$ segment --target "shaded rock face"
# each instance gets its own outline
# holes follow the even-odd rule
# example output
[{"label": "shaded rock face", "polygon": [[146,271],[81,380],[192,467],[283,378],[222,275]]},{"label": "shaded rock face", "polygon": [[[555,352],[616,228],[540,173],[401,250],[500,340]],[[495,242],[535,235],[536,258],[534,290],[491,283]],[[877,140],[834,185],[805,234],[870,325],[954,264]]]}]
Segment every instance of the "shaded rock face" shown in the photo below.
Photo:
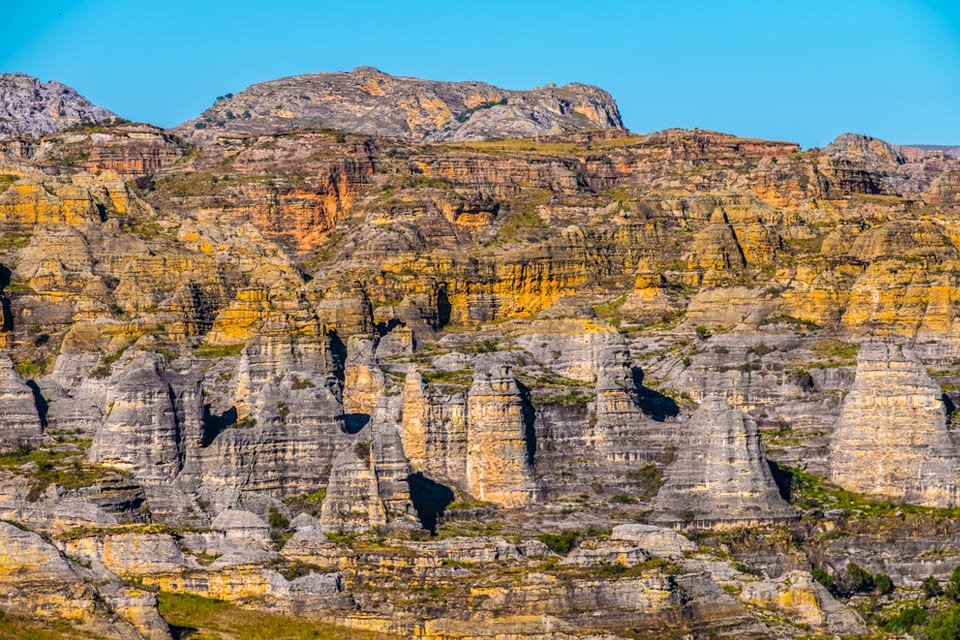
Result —
[{"label": "shaded rock face", "polygon": [[623,125],[616,105],[610,95],[598,88],[582,84],[550,85],[527,91],[509,91],[479,82],[442,82],[392,76],[370,67],[360,67],[348,73],[330,73],[296,76],[254,85],[236,95],[221,99],[198,119],[180,125],[179,131],[202,138],[220,129],[250,133],[278,132],[320,126],[348,132],[413,140],[453,141],[505,137],[528,137],[594,129],[622,129]]},{"label": "shaded rock face", "polygon": [[519,389],[508,367],[494,366],[487,370],[477,370],[467,398],[467,451],[466,474],[467,485],[471,494],[482,500],[509,507],[521,507],[536,499],[538,492],[532,468],[534,453],[528,430],[528,423]]},{"label": "shaded rock face", "polygon": [[897,500],[933,506],[951,507],[960,504],[960,455],[948,425],[942,389],[930,376],[914,351],[906,346],[888,343],[867,343],[861,346],[853,387],[844,400],[840,416],[835,426],[831,444],[830,477],[832,481],[852,491],[889,496]]},{"label": "shaded rock face", "polygon": [[37,410],[34,392],[23,381],[6,355],[0,354],[0,451],[15,449],[32,444],[42,435],[42,423]]},{"label": "shaded rock face", "polygon": [[92,104],[73,89],[55,81],[45,83],[35,78],[19,73],[0,74],[0,139],[17,136],[37,137],[73,126],[84,124],[97,124],[117,117],[112,112]]},{"label": "shaded rock face", "polygon": [[729,405],[722,397],[714,395],[706,398],[686,425],[686,433],[675,462],[667,468],[664,483],[656,497],[657,521],[681,526],[728,525],[796,520],[797,514],[781,497],[762,451],[760,435],[755,421]]}]

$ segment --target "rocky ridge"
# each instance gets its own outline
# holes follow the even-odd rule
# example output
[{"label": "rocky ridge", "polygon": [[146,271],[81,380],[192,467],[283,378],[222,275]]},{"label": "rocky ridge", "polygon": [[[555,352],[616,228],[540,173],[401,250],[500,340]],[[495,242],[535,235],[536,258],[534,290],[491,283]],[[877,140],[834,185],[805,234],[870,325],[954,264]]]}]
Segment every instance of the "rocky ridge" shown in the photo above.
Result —
[{"label": "rocky ridge", "polygon": [[244,135],[275,133],[313,127],[322,127],[358,134],[432,142],[473,140],[493,138],[522,138],[597,129],[624,129],[617,106],[609,94],[598,88],[582,84],[548,85],[527,91],[508,91],[481,82],[442,82],[392,76],[372,67],[359,67],[350,72],[301,75],[254,85],[235,95],[223,96],[197,119],[183,124],[177,130],[183,134],[202,139],[214,135],[238,133]]},{"label": "rocky ridge", "polygon": [[109,110],[94,105],[71,88],[57,81],[44,82],[24,74],[3,72],[0,76],[0,139],[20,136],[34,138],[79,125],[96,124],[116,120],[117,116]]}]

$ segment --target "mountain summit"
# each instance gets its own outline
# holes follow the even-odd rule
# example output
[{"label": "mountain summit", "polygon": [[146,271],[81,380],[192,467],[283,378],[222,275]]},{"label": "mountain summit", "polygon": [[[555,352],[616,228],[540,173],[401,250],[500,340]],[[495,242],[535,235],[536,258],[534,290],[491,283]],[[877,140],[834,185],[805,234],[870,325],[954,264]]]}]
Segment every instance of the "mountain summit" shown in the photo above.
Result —
[{"label": "mountain summit", "polygon": [[293,76],[254,85],[236,95],[229,94],[220,98],[198,118],[181,125],[181,132],[200,136],[218,129],[247,133],[269,133],[315,127],[325,127],[347,132],[417,141],[454,141],[551,135],[594,129],[624,129],[616,103],[608,93],[594,86],[572,83],[564,86],[548,85],[526,91],[505,90],[482,82],[444,82],[392,76],[371,67],[357,67],[354,71]]},{"label": "mountain summit", "polygon": [[117,117],[113,112],[94,105],[70,87],[56,81],[44,82],[22,73],[0,74],[0,139],[19,136],[37,137],[73,126],[88,123],[97,124]]}]

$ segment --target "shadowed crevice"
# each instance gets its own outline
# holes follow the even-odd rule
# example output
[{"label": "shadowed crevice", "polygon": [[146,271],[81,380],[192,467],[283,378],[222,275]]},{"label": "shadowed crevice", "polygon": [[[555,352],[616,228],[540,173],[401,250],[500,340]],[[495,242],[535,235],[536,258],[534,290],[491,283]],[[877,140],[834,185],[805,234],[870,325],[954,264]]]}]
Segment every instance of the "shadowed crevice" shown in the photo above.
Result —
[{"label": "shadowed crevice", "polygon": [[444,511],[454,500],[455,495],[452,489],[424,476],[420,471],[408,476],[406,480],[408,485],[412,502],[418,518],[423,528],[435,534],[438,521]]},{"label": "shadowed crevice", "polygon": [[630,367],[635,391],[637,395],[639,407],[644,414],[656,421],[662,421],[679,415],[680,409],[676,402],[671,398],[655,390],[643,385],[643,370],[639,367]]}]

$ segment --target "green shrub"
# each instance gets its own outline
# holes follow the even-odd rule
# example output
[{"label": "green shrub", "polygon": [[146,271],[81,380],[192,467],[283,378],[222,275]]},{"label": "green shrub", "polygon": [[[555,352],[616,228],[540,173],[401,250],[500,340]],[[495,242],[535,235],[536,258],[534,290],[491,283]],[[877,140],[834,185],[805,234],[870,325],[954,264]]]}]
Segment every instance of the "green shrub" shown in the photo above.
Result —
[{"label": "green shrub", "polygon": [[960,566],[957,566],[952,573],[944,589],[945,595],[949,598],[956,601],[960,601]]},{"label": "green shrub", "polygon": [[939,612],[931,618],[924,630],[921,637],[925,640],[955,640],[960,639],[960,606],[954,606],[952,608]]},{"label": "green shrub", "polygon": [[886,574],[882,573],[878,573],[873,576],[874,585],[877,591],[880,595],[886,595],[892,593],[895,587],[891,578]]},{"label": "green shrub", "polygon": [[873,575],[855,563],[851,562],[846,565],[846,584],[850,591],[854,593],[871,591],[876,587]]},{"label": "green shrub", "polygon": [[658,492],[662,484],[663,474],[662,469],[657,465],[653,463],[646,463],[637,469],[628,471],[626,474],[627,479],[637,482],[640,486],[640,491],[639,499],[643,501],[647,501],[654,497]]},{"label": "green shrub", "polygon": [[926,598],[930,599],[935,598],[943,594],[943,589],[938,579],[934,576],[930,575],[922,582],[922,589]]},{"label": "green shrub", "polygon": [[33,359],[29,359],[16,363],[14,366],[15,371],[20,374],[22,378],[26,379],[39,377],[43,375],[48,363],[46,359],[41,360]]},{"label": "green shrub", "polygon": [[916,627],[923,625],[927,620],[927,612],[922,608],[916,605],[909,605],[899,611],[892,617],[883,622],[882,626],[885,631],[897,633],[909,633]]},{"label": "green shrub", "polygon": [[816,567],[812,569],[811,574],[814,579],[829,590],[833,591],[836,585],[835,580],[832,575],[823,569]]},{"label": "green shrub", "polygon": [[269,511],[268,522],[271,527],[283,529],[289,527],[290,521],[276,506],[272,506]]},{"label": "green shrub", "polygon": [[552,551],[560,555],[566,555],[574,546],[579,537],[579,530],[565,530],[559,534],[549,533],[539,534],[536,539],[543,543]]},{"label": "green shrub", "polygon": [[618,504],[634,504],[638,501],[630,495],[623,493],[619,493],[614,495],[610,498],[610,502]]}]

